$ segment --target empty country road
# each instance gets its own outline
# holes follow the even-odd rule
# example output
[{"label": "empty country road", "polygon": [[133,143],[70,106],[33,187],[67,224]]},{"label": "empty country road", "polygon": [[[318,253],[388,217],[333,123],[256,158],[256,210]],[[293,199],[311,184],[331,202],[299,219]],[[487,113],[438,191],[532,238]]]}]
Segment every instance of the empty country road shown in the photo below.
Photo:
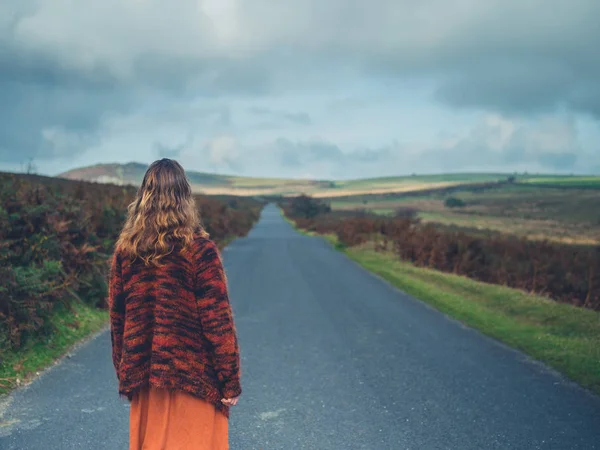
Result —
[{"label": "empty country road", "polygon": [[[536,449],[585,450],[600,449],[600,399],[522,355],[450,319],[388,285],[331,248],[323,239],[304,236],[294,230],[270,204],[248,237],[236,240],[223,252],[241,348],[243,397],[233,410],[229,429],[232,450],[459,449]],[[117,385],[111,361],[109,334],[104,330],[26,388],[18,390],[0,402],[0,450],[128,449],[128,404],[117,397]]]}]

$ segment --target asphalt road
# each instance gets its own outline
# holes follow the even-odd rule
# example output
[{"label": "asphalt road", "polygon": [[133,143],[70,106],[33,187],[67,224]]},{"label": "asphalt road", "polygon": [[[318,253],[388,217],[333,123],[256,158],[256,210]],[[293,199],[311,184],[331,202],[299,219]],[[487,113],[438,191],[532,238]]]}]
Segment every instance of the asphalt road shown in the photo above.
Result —
[{"label": "asphalt road", "polygon": [[[223,253],[241,345],[244,395],[233,411],[229,426],[232,450],[420,449],[538,449],[585,450],[600,449],[600,400],[527,357],[465,327],[391,287],[329,247],[325,240],[298,235],[272,205],[267,208],[250,235],[231,244]],[[92,339],[25,389],[19,390],[0,404],[0,450],[126,449],[128,440],[128,405],[116,395],[116,380],[111,364],[109,335],[105,332]]]}]

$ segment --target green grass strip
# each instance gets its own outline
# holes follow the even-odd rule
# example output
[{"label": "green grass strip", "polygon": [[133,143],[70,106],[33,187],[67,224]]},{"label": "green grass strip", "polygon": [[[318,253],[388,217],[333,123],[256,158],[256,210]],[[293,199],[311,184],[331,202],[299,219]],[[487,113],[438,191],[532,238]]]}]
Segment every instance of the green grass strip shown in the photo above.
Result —
[{"label": "green grass strip", "polygon": [[38,372],[49,366],[66,353],[74,344],[100,330],[108,322],[108,313],[78,302],[72,302],[69,309],[62,307],[54,313],[51,319],[54,330],[50,335],[45,337],[39,336],[28,340],[18,352],[9,352],[3,356],[0,366],[0,394],[6,393],[18,385],[17,379],[24,383]]}]

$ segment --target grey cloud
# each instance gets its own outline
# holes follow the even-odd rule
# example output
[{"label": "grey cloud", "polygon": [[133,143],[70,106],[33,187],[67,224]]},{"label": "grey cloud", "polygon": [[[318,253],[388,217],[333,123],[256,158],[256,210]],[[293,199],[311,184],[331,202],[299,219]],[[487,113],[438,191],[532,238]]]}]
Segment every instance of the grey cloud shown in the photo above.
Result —
[{"label": "grey cloud", "polygon": [[305,141],[293,141],[286,139],[277,139],[269,148],[269,154],[278,155],[278,159],[270,158],[286,170],[308,168],[315,171],[314,176],[325,178],[350,178],[417,173],[430,173],[468,171],[499,171],[510,172],[527,170],[531,171],[568,173],[575,171],[586,173],[594,172],[593,163],[600,167],[600,155],[582,161],[579,156],[582,152],[578,140],[577,129],[572,119],[545,117],[538,121],[515,120],[497,116],[491,116],[472,128],[470,132],[462,136],[445,136],[440,143],[417,148],[396,142],[376,148],[343,149],[335,143],[317,139]]},{"label": "grey cloud", "polygon": [[350,110],[358,110],[364,108],[369,105],[369,101],[365,99],[360,98],[344,97],[346,98],[337,99],[333,101],[328,105],[327,109],[334,113],[337,113]]},{"label": "grey cloud", "polygon": [[587,113],[597,118],[600,118],[600,85],[596,82],[595,84],[589,83],[593,86],[589,89],[581,89],[570,97],[570,102],[574,109]]},{"label": "grey cloud", "polygon": [[312,122],[310,116],[304,112],[294,112],[275,110],[263,107],[252,107],[248,109],[251,114],[272,121],[271,124],[276,127],[279,122],[289,122],[300,125],[310,125]]},{"label": "grey cloud", "polygon": [[287,139],[280,138],[274,142],[273,147],[279,155],[281,164],[287,167],[294,167],[309,166],[314,163],[323,163],[330,164],[334,166],[350,166],[365,163],[377,163],[387,159],[391,156],[391,152],[390,148],[377,149],[365,149],[350,151],[344,151],[336,144],[322,140],[316,139],[308,141],[303,141],[293,142]]},{"label": "grey cloud", "polygon": [[[14,82],[0,84],[0,102],[3,106],[0,110],[0,158],[5,161],[17,162],[29,158],[52,158],[60,154],[81,152],[85,147],[99,139],[97,130],[105,111],[110,110],[114,112],[125,111],[129,105],[127,97],[119,96],[117,91],[105,90],[70,89],[57,86],[51,89],[39,84],[26,84]],[[62,136],[62,140],[57,140],[58,134]],[[68,141],[75,145],[64,145]]]},{"label": "grey cloud", "polygon": [[559,171],[561,172],[570,171],[574,168],[576,164],[578,159],[578,154],[571,152],[560,153],[562,154],[545,153],[541,153],[538,157],[539,162],[542,167],[547,167],[554,171]]},{"label": "grey cloud", "polygon": [[[567,62],[553,61],[545,61],[536,54],[528,55],[527,61],[512,60],[499,62],[494,60],[493,56],[481,56],[479,61],[455,77],[441,81],[435,96],[441,101],[453,106],[493,110],[510,114],[532,114],[556,110],[562,107],[582,112],[596,114],[600,105],[600,98],[595,98],[592,94],[597,90],[596,81],[576,73],[576,67],[568,67]],[[600,76],[600,66],[592,69]]]},{"label": "grey cloud", "polygon": [[179,157],[185,149],[187,145],[186,143],[181,144],[177,145],[167,145],[157,141],[154,145],[155,152],[159,158],[170,158],[175,159]]},{"label": "grey cloud", "polygon": [[281,165],[285,167],[296,168],[300,167],[304,164],[302,160],[301,155],[292,148],[286,148],[284,147],[281,151],[279,156]]},{"label": "grey cloud", "polygon": [[[554,0],[550,2],[532,2],[492,1],[473,5],[473,14],[460,29],[449,29],[442,40],[427,48],[422,48],[418,39],[414,50],[425,50],[420,56],[405,54],[401,56],[390,56],[379,61],[383,71],[401,76],[405,74],[427,76],[437,81],[436,99],[454,107],[466,107],[512,114],[536,114],[565,109],[600,116],[600,98],[597,81],[600,76],[600,59],[596,50],[600,44],[600,31],[596,18],[600,16],[600,3],[593,0]],[[450,13],[446,18],[450,24],[456,18]]]},{"label": "grey cloud", "polygon": [[385,147],[378,149],[364,149],[360,151],[356,151],[351,154],[351,156],[355,161],[367,163],[379,162],[383,160],[387,160],[393,156],[392,152],[391,147]]},{"label": "grey cloud", "polygon": [[296,123],[302,125],[307,125],[311,124],[311,120],[309,115],[305,113],[288,113],[286,112],[282,114],[282,117],[290,121],[291,122]]},{"label": "grey cloud", "polygon": [[[10,12],[25,3],[26,11],[4,24],[3,33],[14,55],[30,55],[28,61],[51,61],[59,79],[77,74],[94,83],[116,82],[149,85],[172,90],[183,95],[195,92],[210,96],[238,93],[261,94],[292,89],[308,80],[318,83],[361,70],[370,73],[400,78],[422,76],[435,81],[439,87],[438,98],[454,106],[472,106],[484,109],[526,111],[548,110],[560,105],[595,113],[599,104],[596,82],[600,75],[600,61],[598,57],[600,4],[595,0],[537,0],[526,2],[515,0],[466,0],[457,5],[445,0],[408,1],[378,0],[375,7],[366,0],[358,0],[350,6],[344,0],[333,0],[325,4],[316,0],[236,0],[215,12],[212,2],[185,0],[173,1],[168,7],[156,0],[134,3],[107,0],[104,6],[69,2],[68,10],[66,0],[50,0],[38,3],[28,0],[11,0],[3,7]],[[109,26],[112,31],[99,40],[93,37]],[[303,121],[305,117],[288,118]]]},{"label": "grey cloud", "polygon": [[542,80],[533,73],[526,75],[501,75],[496,72],[490,73],[481,70],[481,77],[465,76],[457,80],[445,82],[437,89],[436,97],[443,102],[454,106],[480,108],[501,111],[505,113],[535,113],[555,109],[561,100],[566,99],[568,94],[565,90],[565,83],[561,80]]},{"label": "grey cloud", "polygon": [[197,131],[200,129],[223,132],[235,126],[234,120],[234,114],[231,107],[227,104],[223,103],[215,103],[204,101],[194,104],[190,104],[188,100],[174,100],[168,97],[167,99],[155,100],[153,106],[140,114],[147,122],[146,126],[150,127],[156,125],[167,123],[186,126]]},{"label": "grey cloud", "polygon": [[[41,3],[33,0],[7,1],[0,6],[0,161],[17,163],[30,158],[40,160],[81,153],[102,139],[102,124],[111,116],[138,112],[158,92],[169,102],[188,100],[192,96],[212,98],[226,94],[264,93],[270,75],[264,65],[228,58],[213,52],[195,53],[198,21],[187,21],[187,28],[182,32],[176,28],[158,38],[170,15],[177,27],[184,23],[185,10],[195,9],[194,3],[186,0],[169,9],[154,1],[141,3],[137,6],[127,6],[119,0],[109,0],[105,6],[68,2],[64,0],[51,0]],[[222,107],[212,122],[215,129],[226,129],[232,125],[231,110]],[[97,28],[110,29],[110,33],[93,31]],[[143,32],[138,37],[136,27],[141,27]],[[200,22],[207,19],[200,14]]]},{"label": "grey cloud", "polygon": [[301,166],[311,162],[326,161],[331,161],[340,164],[344,164],[345,160],[345,155],[337,145],[319,140],[315,140],[308,142],[293,142],[287,139],[281,138],[275,141],[274,146],[280,157],[281,164],[288,167]]},{"label": "grey cloud", "polygon": [[[309,55],[318,67],[343,68],[349,72],[357,68],[369,76],[382,76],[385,80],[422,78],[434,82],[439,88],[437,98],[452,106],[526,114],[551,111],[560,107],[596,114],[600,106],[597,85],[600,74],[600,61],[597,50],[600,44],[600,28],[597,23],[600,16],[600,3],[596,0],[536,0],[525,2],[518,0],[468,0],[457,2],[442,0],[408,1],[380,0],[374,5],[364,0],[349,4],[341,0],[327,2],[255,0],[251,2],[240,1],[246,24],[257,26],[256,39],[278,49],[289,46],[301,62]],[[259,12],[268,6],[280,20],[275,23],[265,23]],[[288,66],[296,71],[299,66],[292,63]]]},{"label": "grey cloud", "polygon": [[[295,91],[299,86],[323,89],[357,77],[376,83],[419,78],[436,85],[436,99],[452,107],[474,108],[517,115],[541,114],[561,108],[600,117],[600,59],[597,51],[600,45],[600,3],[596,0],[465,0],[457,4],[443,0],[378,0],[374,5],[371,1],[263,0],[233,0],[224,7],[217,2],[192,0],[128,2],[109,0],[101,2],[74,2],[70,0],[2,0],[0,10],[0,159],[14,163],[28,157],[51,158],[58,154],[77,153],[102,138],[102,123],[109,116],[141,111],[156,92],[171,102],[187,102],[190,98],[257,97]],[[354,152],[352,158],[332,144],[314,143],[307,144],[283,144],[290,167],[297,160],[346,164],[350,161],[370,161],[369,152]],[[311,118],[306,112],[268,111],[267,124],[311,125]],[[540,163],[548,167],[578,161],[555,152],[534,154]],[[222,131],[232,127],[231,112],[221,113],[215,127]],[[476,153],[464,144],[454,150]],[[222,141],[212,151],[220,156]],[[565,146],[564,155],[578,152]],[[375,152],[374,161],[387,158]],[[302,155],[289,156],[294,150]]]},{"label": "grey cloud", "polygon": [[338,179],[448,172],[489,171],[509,172],[520,171],[539,172],[592,173],[600,167],[600,154],[587,154],[580,148],[576,122],[570,117],[545,116],[539,120],[514,119],[496,115],[490,115],[474,125],[468,132],[458,135],[448,133],[440,136],[433,142],[426,145],[415,146],[394,141],[378,147],[346,147],[334,141],[318,138],[297,140],[282,138],[260,144],[252,145],[231,136],[224,135],[215,138],[199,149],[192,144],[179,156],[183,162],[193,167],[243,175],[278,176],[300,176],[323,179]]},{"label": "grey cloud", "polygon": [[574,169],[587,172],[590,168],[578,166],[581,149],[578,142],[577,131],[572,120],[566,119],[544,119],[536,123],[513,121],[494,116],[492,119],[478,125],[467,135],[442,149],[430,148],[407,160],[419,165],[419,170],[426,170],[421,165],[426,161],[430,161],[431,166],[443,171],[490,170],[512,171],[528,167],[547,172],[568,172]]}]

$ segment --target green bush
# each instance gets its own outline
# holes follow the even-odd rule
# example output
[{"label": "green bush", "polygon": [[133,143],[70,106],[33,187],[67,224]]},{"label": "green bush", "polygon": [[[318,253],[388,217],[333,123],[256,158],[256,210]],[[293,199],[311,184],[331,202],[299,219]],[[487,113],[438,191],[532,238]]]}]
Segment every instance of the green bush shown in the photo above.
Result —
[{"label": "green bush", "polygon": [[455,197],[449,197],[445,200],[444,204],[446,207],[451,208],[463,207],[467,205],[466,204],[462,199]]},{"label": "green bush", "polygon": [[285,209],[289,209],[291,217],[304,218],[309,219],[331,212],[331,208],[330,205],[320,200],[305,195],[301,195],[293,198]]}]

